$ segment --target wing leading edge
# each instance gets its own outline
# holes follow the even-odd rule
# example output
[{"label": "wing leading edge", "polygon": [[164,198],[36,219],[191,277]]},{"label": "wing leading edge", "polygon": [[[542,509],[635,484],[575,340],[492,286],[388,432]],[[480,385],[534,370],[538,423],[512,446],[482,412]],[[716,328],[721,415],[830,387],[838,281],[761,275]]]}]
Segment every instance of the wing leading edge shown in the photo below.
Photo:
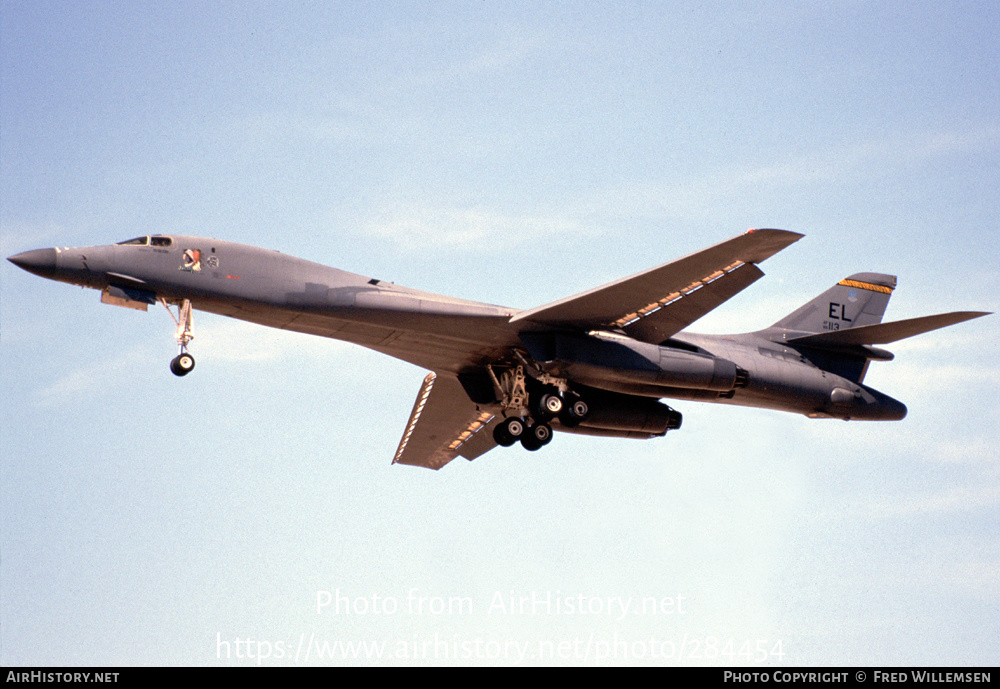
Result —
[{"label": "wing leading edge", "polygon": [[802,234],[781,230],[753,230],[698,252],[640,273],[567,298],[518,313],[510,322],[530,321],[552,326],[583,328],[608,327],[620,328],[632,337],[643,341],[657,343],[669,338],[750,285],[764,275],[756,265],[801,238]]}]

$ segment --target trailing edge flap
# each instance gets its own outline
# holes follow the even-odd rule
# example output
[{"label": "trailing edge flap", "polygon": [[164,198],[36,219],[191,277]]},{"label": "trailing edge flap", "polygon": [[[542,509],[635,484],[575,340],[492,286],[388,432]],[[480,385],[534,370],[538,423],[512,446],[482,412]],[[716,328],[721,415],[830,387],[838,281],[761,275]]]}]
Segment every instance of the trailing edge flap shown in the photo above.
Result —
[{"label": "trailing edge flap", "polygon": [[804,235],[772,228],[751,231],[682,258],[589,291],[519,313],[510,322],[527,320],[553,325],[582,328],[615,327],[640,340],[657,343],[670,337],[759,279],[763,274],[755,265],[788,246]]},{"label": "trailing edge flap", "polygon": [[462,385],[455,376],[431,372],[424,380],[392,463],[426,467],[437,470],[459,455],[472,460],[495,446],[492,434],[487,430],[494,414],[479,409],[469,398]]},{"label": "trailing edge flap", "polygon": [[954,312],[857,327],[788,339],[788,344],[796,344],[821,347],[826,346],[836,347],[858,345],[886,344],[990,314],[989,312]]}]

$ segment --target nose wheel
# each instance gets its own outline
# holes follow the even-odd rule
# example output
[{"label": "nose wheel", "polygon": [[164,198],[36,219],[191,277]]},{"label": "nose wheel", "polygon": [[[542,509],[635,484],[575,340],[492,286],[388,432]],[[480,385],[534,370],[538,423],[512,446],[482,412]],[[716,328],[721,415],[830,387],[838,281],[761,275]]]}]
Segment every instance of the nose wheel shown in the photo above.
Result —
[{"label": "nose wheel", "polygon": [[171,372],[178,376],[184,376],[191,372],[196,364],[193,356],[185,352],[179,355],[172,360],[170,364],[170,368]]},{"label": "nose wheel", "polygon": [[176,317],[164,298],[159,300],[167,310],[177,327],[175,336],[179,349],[179,354],[170,363],[170,369],[173,374],[180,377],[186,375],[192,371],[195,365],[195,359],[187,350],[188,343],[194,338],[193,331],[193,308],[190,300],[185,299],[177,304],[177,313]]}]

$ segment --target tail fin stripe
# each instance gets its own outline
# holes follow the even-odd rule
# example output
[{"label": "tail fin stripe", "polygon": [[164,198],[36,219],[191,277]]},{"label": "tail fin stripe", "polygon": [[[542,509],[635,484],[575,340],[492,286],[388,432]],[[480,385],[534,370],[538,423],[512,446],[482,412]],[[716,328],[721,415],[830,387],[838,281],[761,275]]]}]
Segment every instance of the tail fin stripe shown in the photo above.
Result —
[{"label": "tail fin stripe", "polygon": [[849,279],[844,279],[839,282],[838,285],[863,289],[886,294],[892,294],[893,288],[881,285]]}]

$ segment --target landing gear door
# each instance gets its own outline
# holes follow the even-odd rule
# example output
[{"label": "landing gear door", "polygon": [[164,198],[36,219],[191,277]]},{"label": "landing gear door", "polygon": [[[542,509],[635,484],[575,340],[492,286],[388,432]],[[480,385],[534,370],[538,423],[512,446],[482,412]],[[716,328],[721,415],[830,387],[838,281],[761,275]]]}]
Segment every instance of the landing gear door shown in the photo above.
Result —
[{"label": "landing gear door", "polygon": [[130,288],[125,288],[112,285],[104,289],[101,293],[101,302],[107,304],[144,311],[147,311],[148,305],[156,303],[156,297],[155,293],[145,290]]}]

